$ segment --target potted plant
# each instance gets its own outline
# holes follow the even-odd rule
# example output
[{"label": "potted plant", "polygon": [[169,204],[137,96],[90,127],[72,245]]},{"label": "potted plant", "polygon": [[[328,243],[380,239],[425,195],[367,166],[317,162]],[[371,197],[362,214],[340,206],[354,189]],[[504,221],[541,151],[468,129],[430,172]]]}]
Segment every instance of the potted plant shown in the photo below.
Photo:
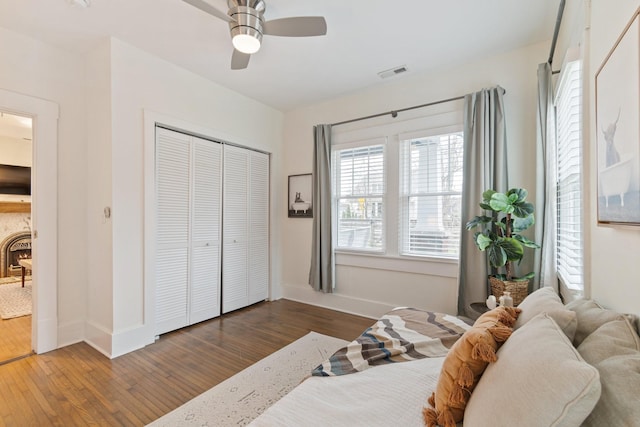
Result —
[{"label": "potted plant", "polygon": [[504,269],[504,273],[498,273],[489,276],[492,292],[498,299],[506,291],[510,292],[516,306],[527,296],[529,281],[534,275],[533,271],[520,277],[514,277],[513,263],[521,261],[524,255],[524,248],[540,248],[537,244],[520,234],[534,224],[534,205],[525,200],[528,194],[527,190],[520,188],[514,188],[504,193],[488,190],[483,193],[483,201],[478,205],[490,214],[477,216],[470,220],[466,225],[467,231],[481,226],[481,231],[477,231],[474,236],[474,241],[479,249],[487,253],[489,264],[496,269]]}]

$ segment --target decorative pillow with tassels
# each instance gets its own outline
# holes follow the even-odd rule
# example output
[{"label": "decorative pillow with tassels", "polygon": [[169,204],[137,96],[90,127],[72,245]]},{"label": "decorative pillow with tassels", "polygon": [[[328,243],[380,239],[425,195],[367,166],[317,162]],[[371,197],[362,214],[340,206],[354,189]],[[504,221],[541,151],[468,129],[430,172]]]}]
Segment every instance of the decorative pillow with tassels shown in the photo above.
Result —
[{"label": "decorative pillow with tassels", "polygon": [[497,360],[496,352],[500,345],[509,338],[521,309],[501,306],[485,313],[476,320],[473,327],[466,332],[452,347],[448,353],[443,364],[435,393],[431,395],[428,401],[432,408],[423,408],[423,415],[425,423],[428,427],[434,427],[438,425],[445,427],[455,427],[458,422],[462,421],[466,405],[472,392],[488,364]]}]

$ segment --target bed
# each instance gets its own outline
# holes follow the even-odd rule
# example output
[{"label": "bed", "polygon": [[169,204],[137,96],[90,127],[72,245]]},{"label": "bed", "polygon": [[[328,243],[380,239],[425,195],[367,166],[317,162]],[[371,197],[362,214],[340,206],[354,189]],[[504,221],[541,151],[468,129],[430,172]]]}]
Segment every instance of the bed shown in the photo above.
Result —
[{"label": "bed", "polygon": [[[521,311],[512,327],[513,334],[497,348],[497,361],[488,364],[471,388],[464,412],[464,420],[457,426],[640,426],[640,405],[636,394],[640,387],[640,342],[637,317],[605,309],[592,300],[583,299],[564,305],[552,288],[543,288],[529,295],[519,306]],[[443,367],[450,362],[460,345],[475,327],[454,316],[406,308],[388,312],[359,337],[314,369],[312,375],[252,422],[250,426],[424,426],[423,409],[429,408],[428,397],[436,391],[441,392]]]}]

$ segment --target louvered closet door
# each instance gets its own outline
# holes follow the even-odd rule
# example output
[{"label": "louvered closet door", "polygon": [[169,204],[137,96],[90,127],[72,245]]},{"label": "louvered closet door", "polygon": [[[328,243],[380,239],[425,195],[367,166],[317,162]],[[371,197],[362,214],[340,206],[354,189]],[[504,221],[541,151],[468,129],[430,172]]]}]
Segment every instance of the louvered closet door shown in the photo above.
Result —
[{"label": "louvered closet door", "polygon": [[250,262],[249,277],[249,305],[267,299],[269,291],[269,176],[269,156],[262,153],[250,152],[250,207],[249,211],[250,223],[249,258]]},{"label": "louvered closet door", "polygon": [[157,211],[156,260],[156,335],[186,326],[188,322],[188,289],[190,194],[190,136],[156,127],[156,189]]},{"label": "louvered closet door", "polygon": [[221,227],[221,189],[222,179],[221,172],[222,148],[221,144],[193,137],[193,193],[191,239],[191,276],[189,318],[191,324],[212,318],[220,315],[220,285],[221,241],[220,237]]},{"label": "louvered closet door", "polygon": [[224,181],[223,224],[222,300],[222,312],[226,313],[248,305],[248,199],[249,151],[241,148],[224,145]]}]

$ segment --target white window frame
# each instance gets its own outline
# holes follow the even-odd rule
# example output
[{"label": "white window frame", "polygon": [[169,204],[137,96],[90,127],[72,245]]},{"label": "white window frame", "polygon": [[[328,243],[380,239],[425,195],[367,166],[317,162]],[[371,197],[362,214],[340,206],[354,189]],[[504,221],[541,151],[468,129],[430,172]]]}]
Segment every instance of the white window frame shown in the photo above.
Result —
[{"label": "white window frame", "polygon": [[382,254],[386,253],[386,223],[387,183],[386,179],[387,173],[387,138],[376,138],[374,139],[361,141],[332,147],[333,164],[338,166],[338,157],[340,152],[354,149],[381,146],[383,159],[383,186],[381,194],[373,193],[360,194],[361,198],[381,198],[382,200],[381,243],[381,248],[359,248],[346,246],[340,247],[339,231],[340,213],[340,209],[339,200],[351,198],[358,196],[345,196],[336,192],[340,186],[340,175],[335,168],[331,171],[333,179],[332,198],[332,207],[335,219],[333,228],[334,242],[334,246],[336,250],[350,252],[360,252]]},{"label": "white window frame", "polygon": [[[459,260],[459,252],[449,255],[442,253],[435,252],[424,254],[413,252],[405,246],[405,240],[410,238],[408,229],[410,228],[408,216],[408,199],[411,197],[424,196],[433,196],[462,195],[462,188],[457,192],[449,192],[437,191],[429,194],[417,192],[407,191],[410,186],[405,180],[410,178],[410,173],[404,170],[411,167],[410,162],[410,150],[408,146],[412,141],[448,135],[460,134],[463,139],[463,126],[460,124],[443,128],[431,129],[399,135],[400,149],[400,187],[399,208],[400,212],[398,226],[398,246],[400,255],[405,256],[440,258]],[[460,235],[458,234],[457,242],[459,247]],[[458,233],[460,232],[460,227],[458,227]],[[465,156],[462,156],[461,162]]]},{"label": "white window frame", "polygon": [[[458,276],[458,259],[427,256],[414,256],[400,255],[398,237],[400,173],[399,164],[399,145],[400,136],[413,135],[427,136],[447,133],[450,129],[461,130],[463,121],[463,100],[441,104],[436,108],[420,111],[403,120],[399,118],[394,119],[366,121],[345,126],[335,127],[332,134],[332,151],[368,140],[374,140],[378,138],[386,138],[385,165],[386,193],[385,208],[385,249],[383,253],[334,249],[336,264],[353,267],[370,268],[452,278]],[[336,233],[334,220],[334,239]]]}]

